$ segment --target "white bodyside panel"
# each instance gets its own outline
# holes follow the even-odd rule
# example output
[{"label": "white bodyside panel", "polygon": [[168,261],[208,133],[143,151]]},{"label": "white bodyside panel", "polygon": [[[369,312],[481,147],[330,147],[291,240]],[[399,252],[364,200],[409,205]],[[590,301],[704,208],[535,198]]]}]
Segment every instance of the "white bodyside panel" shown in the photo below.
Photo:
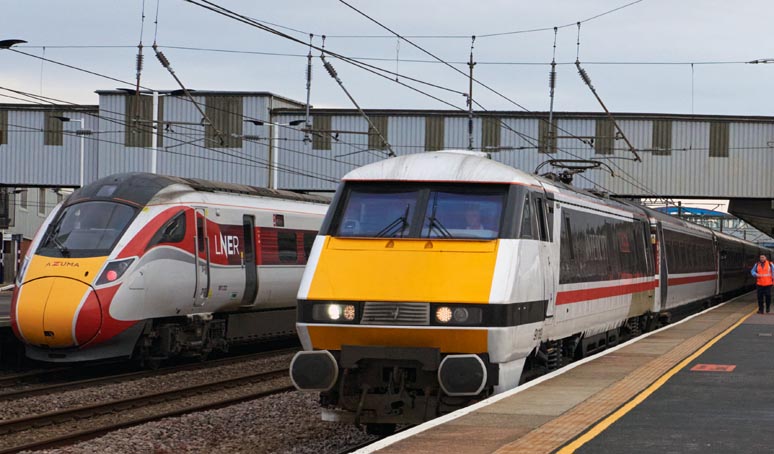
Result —
[{"label": "white bodyside panel", "polygon": [[304,269],[303,265],[288,266],[288,265],[263,265],[258,267],[258,293],[256,305],[252,307],[264,308],[295,307],[297,302],[296,298]]},{"label": "white bodyside panel", "polygon": [[496,363],[505,363],[522,358],[526,358],[533,349],[538,346],[541,340],[543,322],[537,322],[533,323],[520,325],[514,327],[496,328],[488,328],[488,348],[491,362]]},{"label": "white bodyside panel", "polygon": [[543,272],[538,259],[540,253],[538,240],[508,240],[500,239],[498,243],[498,253],[490,295],[490,304],[504,304],[518,302],[541,301],[547,299],[542,282]]},{"label": "white bodyside panel", "polygon": [[[673,284],[669,286],[666,304],[661,309],[672,309],[679,306],[712,297],[716,294],[717,280],[709,280],[705,281],[675,285]],[[693,274],[670,275],[671,279],[706,275],[709,273],[691,273]]]}]

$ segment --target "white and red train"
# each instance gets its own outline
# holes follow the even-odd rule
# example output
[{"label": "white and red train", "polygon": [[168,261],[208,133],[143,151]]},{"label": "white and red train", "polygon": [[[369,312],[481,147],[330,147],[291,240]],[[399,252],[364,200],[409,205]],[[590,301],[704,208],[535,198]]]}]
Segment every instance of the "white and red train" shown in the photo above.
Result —
[{"label": "white and red train", "polygon": [[605,198],[543,178],[537,177],[469,152],[443,151],[392,158],[354,170],[344,177],[313,247],[298,295],[298,332],[305,350],[295,356],[289,373],[297,389],[320,392],[325,420],[354,420],[374,431],[390,430],[396,424],[415,424],[518,385],[532,373],[554,369],[564,362],[589,354],[669,320],[675,313],[706,304],[751,288],[755,283],[749,272],[759,253],[769,253],[756,245],[635,205]]},{"label": "white and red train", "polygon": [[34,238],[19,273],[10,311],[13,332],[26,346],[27,357],[44,361],[67,362],[114,358],[131,358],[155,361],[179,355],[204,356],[213,351],[226,349],[232,344],[294,334],[296,296],[305,263],[329,202],[324,198],[261,188],[149,174],[138,173],[109,176],[77,190],[52,212]]}]

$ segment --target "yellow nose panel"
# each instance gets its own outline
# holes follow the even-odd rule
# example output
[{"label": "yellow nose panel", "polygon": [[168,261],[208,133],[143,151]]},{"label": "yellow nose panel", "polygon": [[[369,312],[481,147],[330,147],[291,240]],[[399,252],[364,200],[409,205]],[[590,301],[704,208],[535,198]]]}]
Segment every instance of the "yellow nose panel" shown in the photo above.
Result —
[{"label": "yellow nose panel", "polygon": [[377,301],[410,301],[488,303],[497,255],[498,241],[470,241],[406,239],[346,239],[327,237],[319,258],[310,287],[309,299]]},{"label": "yellow nose panel", "polygon": [[76,345],[73,330],[73,322],[78,308],[90,287],[83,283],[73,279],[56,277],[38,279],[24,284],[17,303],[17,323],[20,330],[25,339],[32,344],[51,347],[68,347]]},{"label": "yellow nose panel", "polygon": [[36,255],[32,258],[24,277],[24,281],[27,282],[42,277],[67,277],[89,283],[94,281],[96,275],[105,263],[107,257],[75,258],[55,258]]}]

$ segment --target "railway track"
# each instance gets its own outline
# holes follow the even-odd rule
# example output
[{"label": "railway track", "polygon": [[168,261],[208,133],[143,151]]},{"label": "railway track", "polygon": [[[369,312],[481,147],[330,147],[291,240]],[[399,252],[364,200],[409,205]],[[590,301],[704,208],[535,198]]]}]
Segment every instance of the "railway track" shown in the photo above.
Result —
[{"label": "railway track", "polygon": [[96,437],[111,431],[165,418],[222,407],[245,401],[293,390],[286,367],[264,372],[253,373],[197,385],[150,393],[134,397],[14,419],[0,422],[0,454],[60,446]]},{"label": "railway track", "polygon": [[[64,381],[36,386],[20,390],[5,392],[0,392],[0,402],[64,391],[75,390],[97,385],[109,384],[144,378],[170,374],[185,371],[197,370],[228,365],[258,359],[262,359],[294,353],[299,350],[296,348],[283,349],[226,358],[199,363],[192,363],[172,366],[156,370],[144,370],[72,381]],[[58,369],[19,374],[8,377],[0,377],[0,387],[24,384],[25,381],[38,381],[53,373],[60,372],[67,372],[71,368],[56,368]]]}]

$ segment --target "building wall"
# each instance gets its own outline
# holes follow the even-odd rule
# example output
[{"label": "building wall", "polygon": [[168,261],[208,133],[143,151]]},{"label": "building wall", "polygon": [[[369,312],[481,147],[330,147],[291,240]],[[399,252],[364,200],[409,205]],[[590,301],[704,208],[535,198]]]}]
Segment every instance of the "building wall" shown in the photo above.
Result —
[{"label": "building wall", "polygon": [[3,185],[64,186],[74,187],[80,185],[80,148],[82,139],[84,146],[84,179],[89,181],[93,178],[97,149],[96,135],[80,136],[74,132],[81,129],[81,122],[71,121],[66,123],[53,118],[55,116],[62,116],[74,119],[84,119],[84,130],[97,131],[97,106],[38,106],[1,104],[0,110],[0,179]]},{"label": "building wall", "polygon": [[[531,173],[548,160],[596,160],[608,165],[610,170],[590,170],[575,178],[573,184],[621,195],[697,198],[770,198],[774,188],[769,169],[774,168],[774,117],[687,116],[646,114],[616,114],[617,123],[642,159],[636,162],[625,141],[605,116],[600,114],[556,113],[554,135],[546,125],[545,115],[508,112],[488,113],[473,119],[473,148],[491,152],[491,158]],[[281,168],[280,187],[299,190],[333,190],[336,185],[329,181],[338,179],[351,169],[386,157],[386,152],[368,146],[368,125],[364,119],[351,110],[318,109],[311,112],[315,117],[327,117],[325,121],[313,120],[341,133],[326,140],[303,141],[304,133],[285,127],[280,132],[282,143],[278,155]],[[468,119],[459,113],[419,111],[370,111],[369,116],[386,116],[387,140],[398,155],[433,149],[468,148]],[[300,118],[299,111],[280,111],[275,114],[275,122],[284,123]],[[551,170],[551,165],[543,165],[539,173]]]}]

